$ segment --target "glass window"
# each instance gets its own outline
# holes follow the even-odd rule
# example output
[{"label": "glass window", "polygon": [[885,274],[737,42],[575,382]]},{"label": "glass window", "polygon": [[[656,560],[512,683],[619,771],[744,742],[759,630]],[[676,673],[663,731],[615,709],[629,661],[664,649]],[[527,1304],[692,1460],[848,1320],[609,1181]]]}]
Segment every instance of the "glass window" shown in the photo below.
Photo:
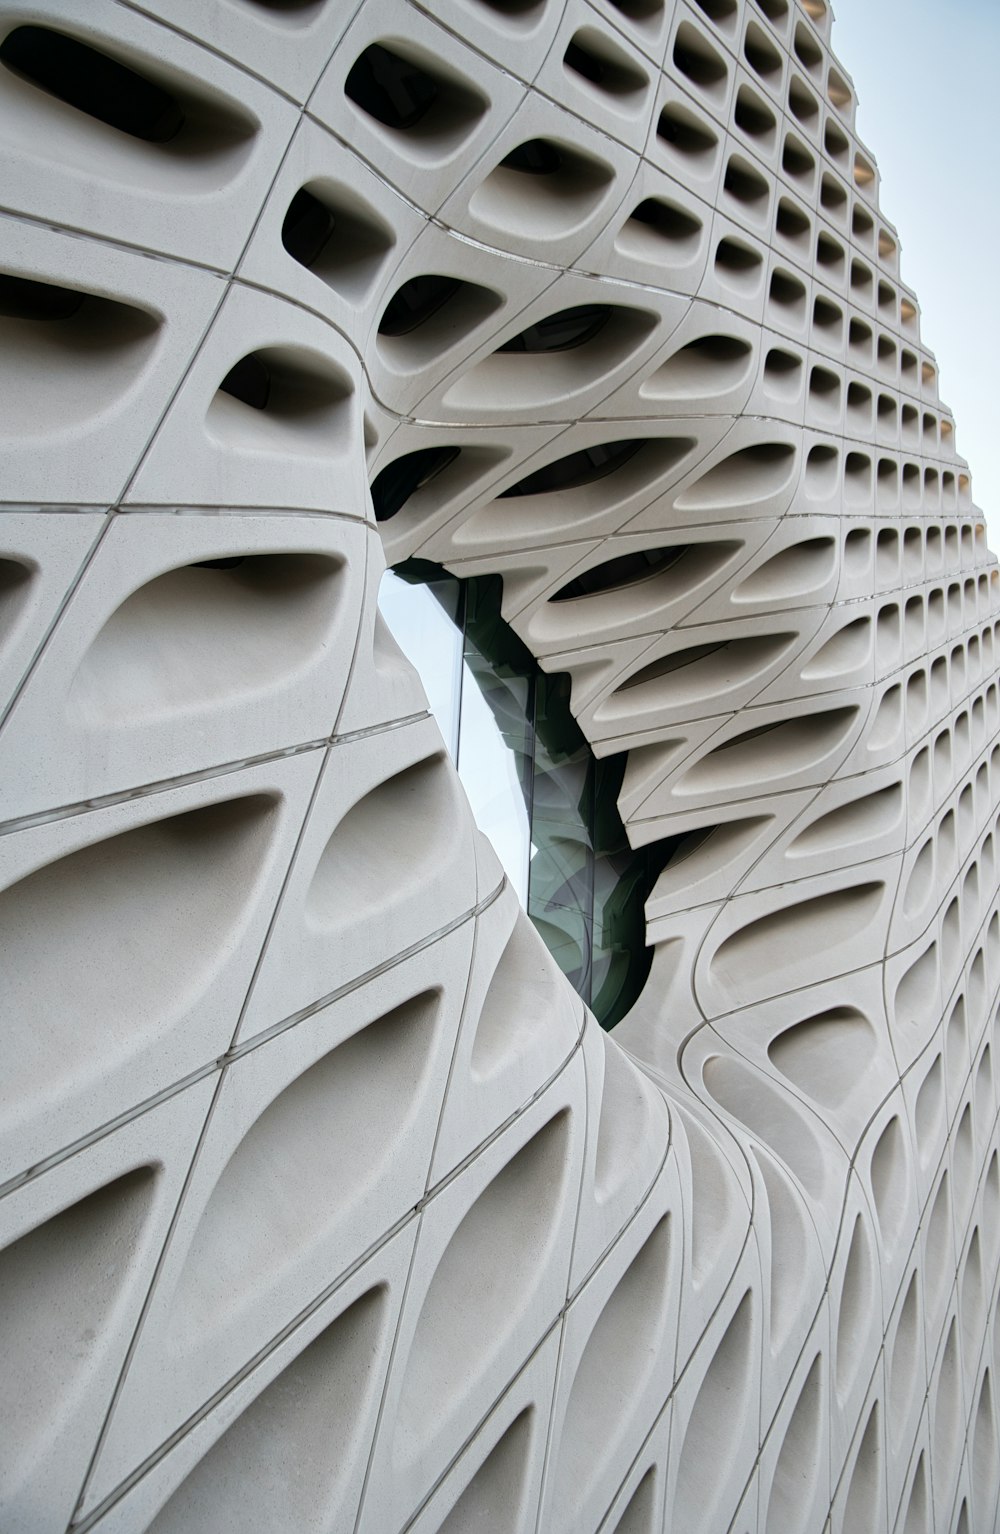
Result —
[{"label": "glass window", "polygon": [[410,561],[383,576],[378,606],[392,633],[417,670],[469,798],[478,826],[490,839],[514,889],[559,966],[605,1027],[612,1027],[632,1005],[648,974],[650,956],[645,944],[645,903],[664,858],[648,850],[631,850],[617,808],[624,759],[596,761],[570,710],[570,684],[566,674],[546,675],[501,616],[502,583],[498,576],[461,581],[425,561]]}]

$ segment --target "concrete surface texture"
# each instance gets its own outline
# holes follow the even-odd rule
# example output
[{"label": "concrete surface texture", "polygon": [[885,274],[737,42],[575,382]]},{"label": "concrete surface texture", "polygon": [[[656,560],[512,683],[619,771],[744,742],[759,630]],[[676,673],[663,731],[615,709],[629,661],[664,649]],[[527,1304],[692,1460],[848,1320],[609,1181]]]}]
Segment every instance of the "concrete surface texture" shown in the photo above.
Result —
[{"label": "concrete surface texture", "polygon": [[[341,1534],[585,1534],[865,1534],[993,1530],[997,1511],[1000,1188],[997,1147],[998,574],[880,203],[874,159],[854,134],[851,78],[831,53],[826,0],[23,0],[5,8],[1,40],[3,507],[0,547],[3,999],[0,1527],[8,1534]],[[646,907],[652,971],[638,1005],[607,1036],[558,972],[475,826],[417,679],[376,614],[382,569],[414,554],[462,574],[502,574],[505,617],[545,669],[571,674],[573,710],[598,756],[627,753],[620,807],[634,846],[662,844],[665,864]],[[394,464],[396,492],[376,519],[368,486]]]}]

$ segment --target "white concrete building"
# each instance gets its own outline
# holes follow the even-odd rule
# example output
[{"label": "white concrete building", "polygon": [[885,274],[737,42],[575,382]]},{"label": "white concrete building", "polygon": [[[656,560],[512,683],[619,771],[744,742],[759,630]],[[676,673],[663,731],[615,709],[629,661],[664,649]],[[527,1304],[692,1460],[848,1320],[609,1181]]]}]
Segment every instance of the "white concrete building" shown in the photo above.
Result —
[{"label": "white concrete building", "polygon": [[1000,1211],[997,1110],[1000,582],[889,227],[822,0],[17,0],[0,25],[2,496],[0,547],[0,978],[5,1034],[0,1141],[0,1528],[7,1534],[482,1534],[981,1534],[997,1524]]}]

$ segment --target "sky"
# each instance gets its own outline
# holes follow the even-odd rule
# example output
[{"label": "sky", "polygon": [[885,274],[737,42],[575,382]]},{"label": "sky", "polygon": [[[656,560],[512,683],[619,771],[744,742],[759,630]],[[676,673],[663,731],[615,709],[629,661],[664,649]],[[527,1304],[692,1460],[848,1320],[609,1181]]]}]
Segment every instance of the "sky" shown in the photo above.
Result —
[{"label": "sky", "polygon": [[937,357],[941,397],[955,415],[957,452],[969,462],[974,500],[986,517],[990,547],[1000,554],[1000,412],[995,401],[1000,383],[1000,228],[1000,0],[833,0],[835,17],[831,38],[832,48],[854,83],[858,100],[856,129],[875,157],[881,176],[880,207],[899,232],[901,278],[915,290],[921,311],[921,339]]}]

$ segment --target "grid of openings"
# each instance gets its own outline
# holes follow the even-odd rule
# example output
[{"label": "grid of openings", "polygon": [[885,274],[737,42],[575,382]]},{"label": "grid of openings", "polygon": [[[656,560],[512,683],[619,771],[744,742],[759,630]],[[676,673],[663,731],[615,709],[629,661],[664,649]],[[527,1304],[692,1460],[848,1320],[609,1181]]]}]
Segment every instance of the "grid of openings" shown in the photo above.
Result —
[{"label": "grid of openings", "polygon": [[[856,114],[826,0],[386,0],[234,0],[224,5],[46,6],[26,0],[0,24],[0,127],[8,179],[0,292],[4,529],[0,558],[0,953],[7,1070],[0,1091],[1,1528],[127,1534],[283,1529],[598,1534],[992,1529],[999,1505],[1000,579]],[[435,572],[427,627],[445,626],[451,658],[426,684],[480,719],[456,755],[491,740],[509,790],[495,825],[520,837],[523,905],[476,828],[497,777],[459,770],[377,602],[383,570],[415,558]]]}]

